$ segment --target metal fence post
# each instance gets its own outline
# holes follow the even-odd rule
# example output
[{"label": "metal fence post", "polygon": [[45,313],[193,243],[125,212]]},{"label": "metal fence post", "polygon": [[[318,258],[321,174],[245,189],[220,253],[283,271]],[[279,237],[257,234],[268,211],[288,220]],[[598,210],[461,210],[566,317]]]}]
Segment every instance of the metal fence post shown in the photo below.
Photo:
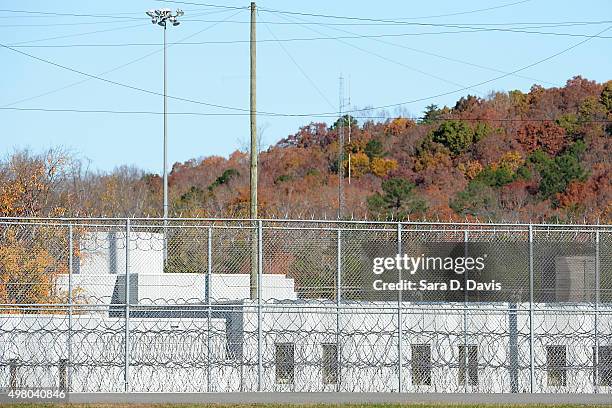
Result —
[{"label": "metal fence post", "polygon": [[595,235],[595,304],[594,327],[594,363],[593,361],[594,369],[593,373],[594,379],[595,393],[599,393],[599,342],[598,327],[599,313],[600,291],[600,232],[597,228]]},{"label": "metal fence post", "polygon": [[125,246],[126,250],[125,255],[125,308],[124,306],[125,314],[125,330],[124,337],[125,335],[124,344],[125,347],[124,352],[124,391],[129,393],[129,375],[130,345],[129,341],[130,303],[130,284],[129,263],[130,219],[127,217],[125,227]]},{"label": "metal fence post", "polygon": [[[403,335],[403,329],[402,304],[403,300],[401,288],[398,292],[398,309],[397,313],[398,323],[398,392],[401,393],[402,391],[403,376],[402,369],[402,363],[403,347],[402,343]],[[402,227],[401,222],[398,222],[397,227],[397,251],[398,255],[402,256]],[[398,282],[402,283],[402,271],[400,268],[398,271]]]},{"label": "metal fence post", "polygon": [[336,358],[337,372],[336,391],[340,392],[341,384],[341,365],[342,361],[341,356],[343,351],[340,343],[341,339],[340,333],[341,329],[340,318],[340,305],[342,293],[341,292],[341,272],[342,268],[341,251],[341,229],[338,227],[337,234],[337,259],[336,282],[336,351],[337,349]]},{"label": "metal fence post", "polygon": [[168,220],[166,215],[164,216],[163,225],[163,263],[164,269],[166,268],[168,260]]},{"label": "metal fence post", "polygon": [[509,345],[510,379],[510,383],[511,393],[518,393],[519,385],[519,361],[518,354],[519,356],[518,327],[518,322],[517,303],[510,303],[509,306],[508,325],[509,329]]},{"label": "metal fence post", "polygon": [[72,389],[72,354],[73,308],[73,284],[72,280],[73,270],[73,228],[72,224],[69,224],[68,229],[68,233],[69,237],[68,241],[69,249],[69,256],[68,263],[69,261],[68,276],[68,302],[69,306],[68,325],[67,353],[68,365],[68,373],[67,390],[69,393]]},{"label": "metal fence post", "polygon": [[[464,293],[464,320],[463,324],[464,326],[464,354],[463,362],[464,368],[464,392],[468,393],[468,379],[469,375],[468,350],[468,289],[467,285],[468,281],[468,273],[467,268],[464,273],[464,280],[465,284]],[[464,257],[467,257],[469,253],[468,248],[468,231],[467,228],[464,232]]]},{"label": "metal fence post", "polygon": [[535,386],[535,366],[534,343],[534,327],[533,323],[534,293],[534,262],[533,255],[534,257],[533,244],[533,225],[529,224],[529,300],[529,334],[530,338],[529,340],[530,344],[529,348],[530,352],[530,392],[534,394]]},{"label": "metal fence post", "polygon": [[211,392],[211,374],[212,356],[211,343],[212,329],[211,320],[212,318],[211,301],[212,266],[212,228],[208,226],[207,258],[207,270],[205,286],[205,301],[207,308],[207,325],[208,329],[207,342],[207,392]]},{"label": "metal fence post", "polygon": [[262,378],[263,370],[262,347],[262,285],[263,263],[263,242],[262,233],[263,235],[262,221],[258,219],[258,257],[257,280],[257,325],[258,347],[258,391],[262,391]]}]

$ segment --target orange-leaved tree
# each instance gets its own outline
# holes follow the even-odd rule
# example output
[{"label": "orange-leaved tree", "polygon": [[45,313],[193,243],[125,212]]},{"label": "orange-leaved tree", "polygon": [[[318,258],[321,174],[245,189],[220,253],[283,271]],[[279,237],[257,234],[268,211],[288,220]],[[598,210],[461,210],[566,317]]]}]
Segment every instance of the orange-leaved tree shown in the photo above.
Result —
[{"label": "orange-leaved tree", "polygon": [[70,194],[61,185],[65,186],[69,163],[69,156],[53,151],[41,155],[32,155],[27,152],[16,153],[7,162],[0,162],[0,217],[11,217],[0,220],[0,302],[4,304],[26,304],[59,303],[65,299],[66,294],[58,293],[54,286],[56,275],[68,271],[68,232],[66,226],[49,224],[45,225],[39,221],[21,217],[63,216],[70,203]]}]

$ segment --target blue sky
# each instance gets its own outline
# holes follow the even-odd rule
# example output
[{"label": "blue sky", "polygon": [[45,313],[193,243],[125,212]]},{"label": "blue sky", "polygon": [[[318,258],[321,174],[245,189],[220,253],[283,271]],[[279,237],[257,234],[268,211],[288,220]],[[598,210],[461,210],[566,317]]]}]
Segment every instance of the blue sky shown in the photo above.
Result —
[{"label": "blue sky", "polygon": [[[612,2],[606,0],[569,1],[519,0],[409,2],[387,1],[368,2],[324,1],[297,2],[262,0],[257,6],[265,9],[397,21],[384,24],[367,20],[348,20],[260,11],[258,19],[258,101],[258,111],[289,113],[325,113],[338,111],[339,77],[342,73],[353,107],[381,106],[443,94],[492,79],[544,59],[612,26]],[[168,95],[248,110],[249,94],[249,11],[157,1],[54,2],[25,0],[0,2],[0,43],[43,59],[133,87],[162,93],[162,29],[150,23],[143,11],[164,6],[185,9],[182,25],[167,29],[168,42],[210,42],[206,44],[179,44],[168,47]],[[162,172],[162,115],[148,114],[79,113],[1,110],[0,152],[5,156],[17,149],[28,148],[36,152],[59,145],[88,160],[93,170],[110,170],[119,165],[134,165],[152,172]],[[162,112],[162,97],[88,78],[0,47],[2,65],[0,107],[35,109],[63,109]],[[534,82],[547,86],[562,86],[568,78],[579,74],[598,81],[612,80],[611,38],[594,38],[565,53],[523,71],[465,91],[403,105],[402,112],[418,117],[428,103],[451,104],[467,93],[483,96],[494,90],[529,89]],[[247,142],[249,135],[248,115],[210,116],[172,114],[169,118],[169,163],[213,155],[226,156]],[[284,117],[259,115],[258,120],[265,144],[272,144],[311,121],[333,121],[324,117]],[[169,112],[230,113],[242,112],[169,99]],[[383,37],[276,42],[285,39],[357,36],[387,35]],[[213,4],[240,7],[248,6],[248,2],[228,1]],[[574,34],[574,36],[522,33],[515,30]],[[562,22],[601,22],[550,27],[545,25]],[[11,12],[7,10],[81,15],[71,16]],[[499,31],[473,30],[484,24]],[[469,25],[468,30],[447,25]],[[601,35],[612,37],[612,28]]]}]

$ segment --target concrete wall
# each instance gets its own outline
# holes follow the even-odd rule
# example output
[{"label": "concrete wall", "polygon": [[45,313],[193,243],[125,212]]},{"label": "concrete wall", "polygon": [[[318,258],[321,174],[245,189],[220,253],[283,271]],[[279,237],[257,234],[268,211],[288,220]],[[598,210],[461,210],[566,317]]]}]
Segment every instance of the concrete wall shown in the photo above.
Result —
[{"label": "concrete wall", "polygon": [[[207,276],[203,274],[185,273],[173,273],[147,274],[135,273],[131,275],[132,286],[131,293],[132,299],[137,299],[139,304],[168,304],[201,303],[205,302]],[[113,295],[120,292],[119,303],[123,303],[125,296],[125,275],[103,274],[74,274],[71,279],[76,303],[97,304],[109,304],[113,302]],[[246,274],[212,274],[210,281],[211,290],[210,295],[212,301],[239,300],[250,297],[250,276]],[[283,275],[275,274],[262,274],[262,299],[267,300],[277,299],[288,300],[295,300],[297,296],[294,287],[294,280]],[[62,274],[57,276],[55,291],[59,292],[68,292],[68,275]]]},{"label": "concrete wall", "polygon": [[[530,391],[530,315],[527,305],[491,304],[476,306],[466,312],[460,304],[425,304],[403,303],[401,318],[394,304],[373,303],[347,304],[338,314],[334,303],[297,301],[288,303],[267,303],[262,310],[262,390],[267,391],[397,391],[401,388],[398,379],[398,330],[401,326],[402,392],[438,392],[521,393]],[[247,302],[243,304],[216,305],[211,313],[211,326],[209,330],[205,308],[184,317],[130,318],[130,390],[158,392],[256,391],[258,381],[258,310],[256,304]],[[593,393],[593,347],[595,343],[595,317],[592,309],[585,305],[568,305],[551,308],[538,304],[533,315],[534,392]],[[0,384],[9,386],[12,361],[17,360],[18,383],[29,386],[58,386],[60,360],[68,357],[68,315],[0,315]],[[72,382],[74,391],[124,391],[124,319],[90,314],[94,307],[82,306],[72,318]],[[478,346],[478,384],[465,386],[458,379],[461,363],[457,349],[465,343]],[[567,366],[565,386],[550,386],[546,346],[561,345],[566,347]],[[429,345],[431,352],[431,384],[414,384],[412,347],[415,343]],[[278,383],[275,351],[277,343],[292,343],[294,347],[294,383]],[[324,384],[322,344],[339,344],[339,384]],[[612,345],[612,308],[599,308],[597,339],[600,345]],[[229,321],[233,316],[232,331],[240,330],[240,336],[229,335]],[[230,352],[232,342],[240,343],[240,353]],[[597,392],[612,393],[609,386],[599,386]]]}]

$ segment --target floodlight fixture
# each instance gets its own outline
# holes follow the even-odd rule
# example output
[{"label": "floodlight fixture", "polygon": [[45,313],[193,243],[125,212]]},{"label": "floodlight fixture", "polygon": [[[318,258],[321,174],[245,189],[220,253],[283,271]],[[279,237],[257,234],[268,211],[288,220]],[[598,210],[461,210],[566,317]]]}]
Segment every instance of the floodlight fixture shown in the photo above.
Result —
[{"label": "floodlight fixture", "polygon": [[167,22],[170,22],[173,26],[177,26],[181,23],[178,20],[178,18],[184,15],[184,11],[178,8],[174,14],[171,9],[167,8],[163,8],[161,9],[149,10],[144,13],[151,18],[151,22],[165,28],[167,27]]}]

